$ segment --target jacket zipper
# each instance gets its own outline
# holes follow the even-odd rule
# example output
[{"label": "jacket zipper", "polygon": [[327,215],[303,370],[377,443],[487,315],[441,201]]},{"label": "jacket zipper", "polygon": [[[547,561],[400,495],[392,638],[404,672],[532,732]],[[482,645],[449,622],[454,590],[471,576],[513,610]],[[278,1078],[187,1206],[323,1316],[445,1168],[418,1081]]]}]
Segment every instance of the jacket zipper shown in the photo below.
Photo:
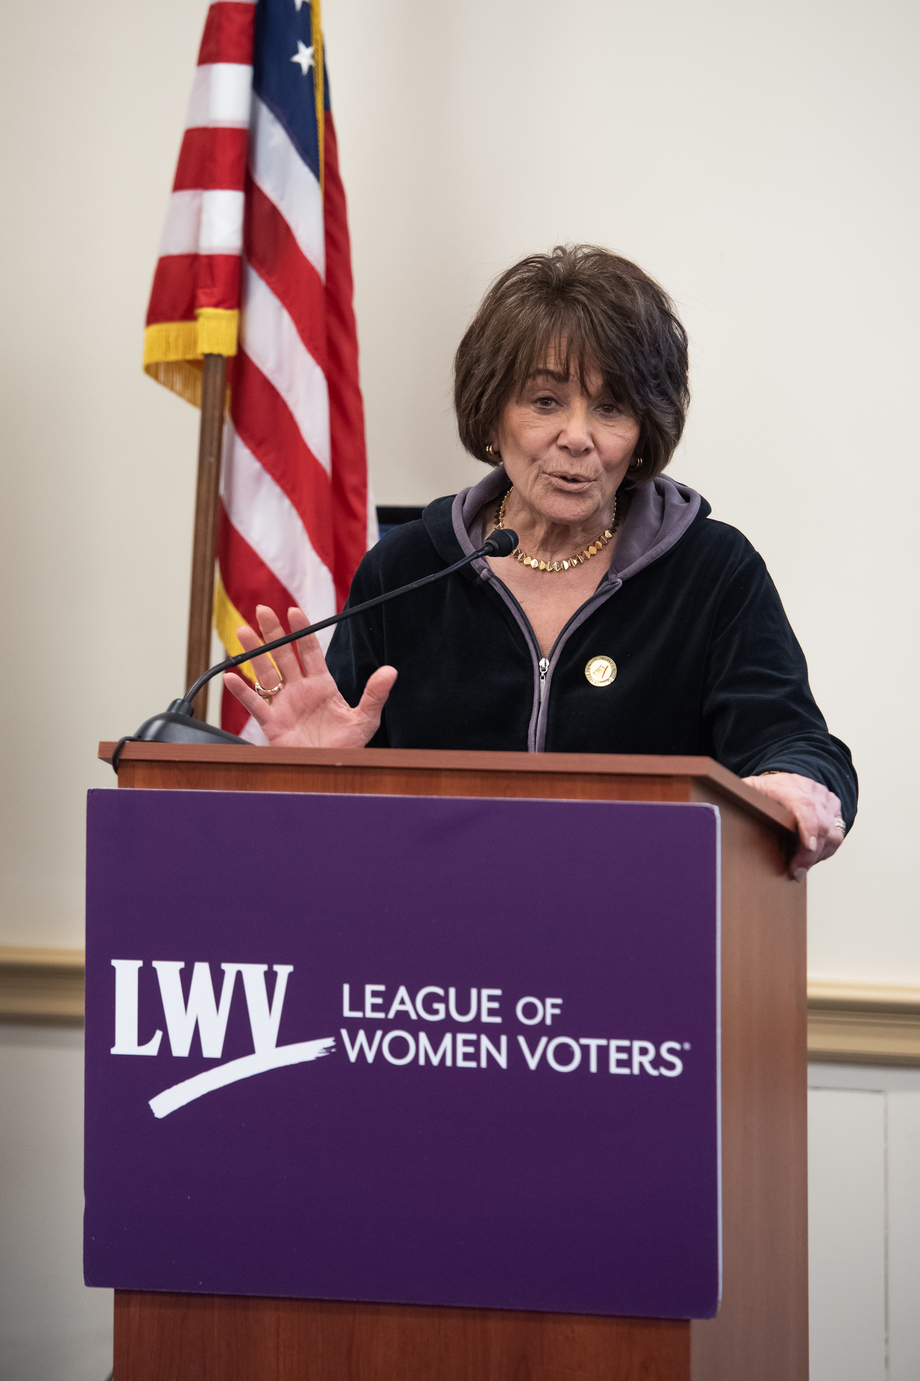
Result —
[{"label": "jacket zipper", "polygon": [[548,672],[552,658],[565,640],[571,625],[576,621],[588,603],[593,603],[597,596],[597,591],[569,618],[557,637],[552,647],[550,657],[539,656],[540,647],[533,629],[521,605],[511,591],[493,572],[489,571],[489,579],[495,581],[502,596],[516,612],[521,625],[525,630],[538,666],[539,680],[535,737],[539,738],[539,729]]}]

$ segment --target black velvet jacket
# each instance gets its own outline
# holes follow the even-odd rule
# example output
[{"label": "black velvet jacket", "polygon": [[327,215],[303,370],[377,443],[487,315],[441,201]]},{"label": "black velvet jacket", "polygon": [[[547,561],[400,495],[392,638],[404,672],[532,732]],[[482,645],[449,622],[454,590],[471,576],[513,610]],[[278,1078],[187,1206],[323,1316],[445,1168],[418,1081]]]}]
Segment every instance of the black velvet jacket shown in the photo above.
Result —
[{"label": "black velvet jacket", "polygon": [[[338,626],[326,660],[346,700],[355,705],[372,670],[387,663],[400,672],[372,747],[709,755],[742,777],[774,769],[799,773],[829,787],[840,799],[848,828],[856,813],[857,783],[847,746],[830,734],[808,686],[806,662],[763,561],[740,532],[709,517],[710,507],[689,489],[659,478],[656,489],[681,515],[669,542],[665,528],[640,535],[641,515],[630,512],[614,552],[615,564],[623,549],[628,568],[612,566],[593,595],[564,628],[546,660],[516,600],[483,562]],[[443,568],[474,548],[465,529],[469,513],[507,483],[499,470],[475,489],[473,507],[461,496],[433,501],[420,520],[392,531],[361,561],[348,602],[357,603]],[[613,683],[595,687],[585,676],[586,663],[600,653],[612,658],[617,669]]]}]

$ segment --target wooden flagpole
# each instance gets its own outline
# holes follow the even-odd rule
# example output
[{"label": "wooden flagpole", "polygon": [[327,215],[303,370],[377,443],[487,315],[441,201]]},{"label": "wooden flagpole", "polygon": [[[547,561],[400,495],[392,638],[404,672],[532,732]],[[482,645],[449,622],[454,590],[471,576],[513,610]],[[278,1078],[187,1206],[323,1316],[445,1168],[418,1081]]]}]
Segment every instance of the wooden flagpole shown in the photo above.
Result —
[{"label": "wooden flagpole", "polygon": [[[203,358],[201,409],[187,653],[186,686],[190,686],[209,666],[212,628],[218,506],[221,459],[226,393],[227,358],[223,355],[206,354]],[[194,712],[195,718],[205,719],[207,711],[207,687],[196,698]]]}]

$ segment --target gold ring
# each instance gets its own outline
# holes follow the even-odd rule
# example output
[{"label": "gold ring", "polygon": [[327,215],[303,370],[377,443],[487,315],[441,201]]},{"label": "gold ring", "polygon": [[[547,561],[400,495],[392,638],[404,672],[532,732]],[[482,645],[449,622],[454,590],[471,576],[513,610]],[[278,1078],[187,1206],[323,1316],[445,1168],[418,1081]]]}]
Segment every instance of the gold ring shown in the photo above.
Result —
[{"label": "gold ring", "polygon": [[268,702],[283,689],[286,683],[283,677],[275,688],[267,689],[261,686],[258,680],[255,681],[255,689],[257,693],[264,701]]},{"label": "gold ring", "polygon": [[844,834],[846,833],[846,826],[844,821],[840,816],[834,819],[834,826]]}]

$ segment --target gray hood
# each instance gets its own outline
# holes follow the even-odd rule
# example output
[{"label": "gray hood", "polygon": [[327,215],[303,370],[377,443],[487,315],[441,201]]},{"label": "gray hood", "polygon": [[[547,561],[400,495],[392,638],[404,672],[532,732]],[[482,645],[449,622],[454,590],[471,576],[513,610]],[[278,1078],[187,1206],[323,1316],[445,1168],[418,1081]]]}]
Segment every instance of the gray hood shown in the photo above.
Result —
[{"label": "gray hood", "polygon": [[[612,585],[618,588],[626,580],[652,563],[672,548],[688,529],[700,510],[702,499],[696,491],[664,475],[634,489],[629,512],[621,527],[611,564],[598,586]],[[493,468],[479,483],[458,493],[451,508],[454,533],[464,553],[468,554],[481,545],[485,535],[477,516],[484,505],[497,499],[510,485],[503,466]],[[476,562],[473,568],[486,567],[486,562]]]}]

